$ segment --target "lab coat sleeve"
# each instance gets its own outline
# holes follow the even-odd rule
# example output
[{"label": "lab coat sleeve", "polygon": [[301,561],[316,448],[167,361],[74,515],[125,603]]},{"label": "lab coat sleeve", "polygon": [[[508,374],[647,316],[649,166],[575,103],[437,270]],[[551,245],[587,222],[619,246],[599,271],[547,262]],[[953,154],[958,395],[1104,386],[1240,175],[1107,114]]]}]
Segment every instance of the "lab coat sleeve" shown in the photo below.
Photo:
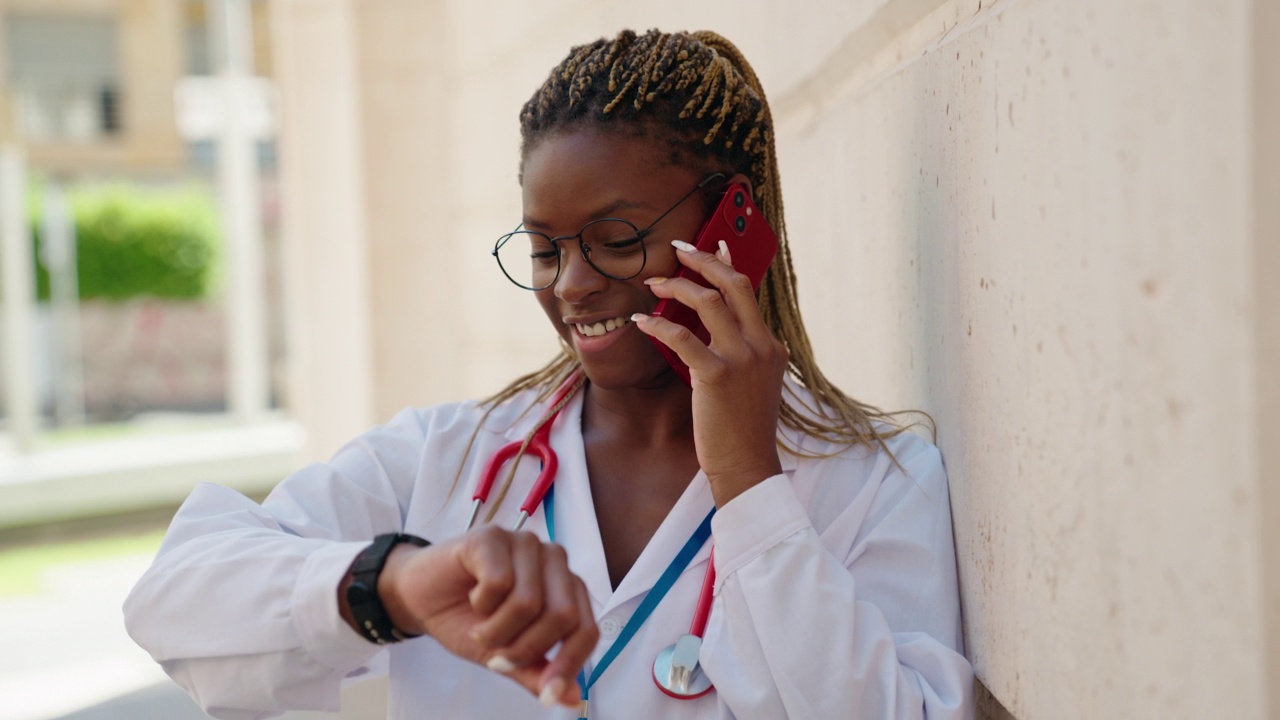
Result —
[{"label": "lab coat sleeve", "polygon": [[341,679],[361,673],[378,650],[358,635],[339,617],[336,588],[355,556],[377,533],[401,531],[404,511],[421,454],[423,427],[419,414],[406,410],[387,425],[369,432],[342,448],[329,463],[310,465],[287,477],[261,505],[225,487],[200,484],[176,514],[155,561],[128,596],[124,608],[127,631],[211,716],[228,720],[268,717],[288,709],[338,710]]},{"label": "lab coat sleeve", "polygon": [[920,442],[925,448],[882,477],[866,504],[853,503],[819,535],[786,475],[774,476],[725,505],[713,519],[718,577],[716,595],[702,650],[702,664],[717,687],[720,698],[738,718],[971,718],[974,712],[972,667],[962,654],[958,590],[946,478],[937,449]]}]

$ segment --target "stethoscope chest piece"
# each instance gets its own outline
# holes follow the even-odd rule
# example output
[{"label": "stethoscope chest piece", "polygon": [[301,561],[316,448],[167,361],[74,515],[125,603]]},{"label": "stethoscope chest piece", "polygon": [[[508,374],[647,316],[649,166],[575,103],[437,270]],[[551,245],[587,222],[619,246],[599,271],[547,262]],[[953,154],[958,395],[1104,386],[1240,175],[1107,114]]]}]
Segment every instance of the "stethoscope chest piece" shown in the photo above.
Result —
[{"label": "stethoscope chest piece", "polygon": [[712,690],[713,686],[711,681],[701,669],[699,665],[699,655],[702,638],[692,634],[685,634],[673,645],[666,648],[660,652],[655,660],[653,670],[653,678],[659,689],[671,697],[679,699],[693,699],[703,696]]}]

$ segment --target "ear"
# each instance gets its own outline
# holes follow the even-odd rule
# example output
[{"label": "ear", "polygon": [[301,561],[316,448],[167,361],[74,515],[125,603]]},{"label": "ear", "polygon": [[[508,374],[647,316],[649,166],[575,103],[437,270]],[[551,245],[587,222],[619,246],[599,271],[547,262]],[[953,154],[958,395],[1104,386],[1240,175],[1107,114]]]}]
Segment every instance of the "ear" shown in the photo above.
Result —
[{"label": "ear", "polygon": [[744,174],[740,173],[736,173],[726,181],[726,185],[737,183],[744,185],[752,199],[755,200],[751,180]]}]

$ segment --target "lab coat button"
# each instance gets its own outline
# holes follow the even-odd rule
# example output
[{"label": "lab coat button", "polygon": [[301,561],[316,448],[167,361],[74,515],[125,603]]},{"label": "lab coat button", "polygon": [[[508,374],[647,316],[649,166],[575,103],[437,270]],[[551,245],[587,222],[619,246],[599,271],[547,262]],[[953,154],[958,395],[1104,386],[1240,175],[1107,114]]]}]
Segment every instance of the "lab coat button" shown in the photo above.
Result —
[{"label": "lab coat button", "polygon": [[605,635],[616,635],[620,629],[620,624],[617,619],[611,616],[607,616],[600,621],[599,626],[601,633]]}]

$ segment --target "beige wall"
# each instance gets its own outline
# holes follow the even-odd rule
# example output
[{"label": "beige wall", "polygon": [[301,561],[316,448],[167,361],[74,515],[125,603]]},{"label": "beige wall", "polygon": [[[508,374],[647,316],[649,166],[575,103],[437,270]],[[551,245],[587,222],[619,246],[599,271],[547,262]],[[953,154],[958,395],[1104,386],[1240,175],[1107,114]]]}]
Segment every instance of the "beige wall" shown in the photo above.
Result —
[{"label": "beige wall", "polygon": [[386,418],[408,403],[453,396],[458,375],[465,366],[466,350],[454,345],[464,335],[451,316],[458,311],[454,284],[447,269],[455,266],[469,245],[454,233],[454,151],[448,114],[440,110],[452,91],[452,74],[439,71],[451,60],[452,41],[441,5],[417,0],[384,0],[355,5],[358,37],[378,41],[359,43],[360,97],[364,159],[363,201],[368,212],[372,313],[371,320],[375,417]]},{"label": "beige wall", "polygon": [[375,310],[371,304],[369,268],[371,264],[365,196],[358,48],[351,4],[340,0],[276,3],[272,17],[274,65],[279,74],[280,132],[282,254],[287,356],[287,407],[307,430],[310,456],[325,456],[373,422],[374,375],[371,325]]},{"label": "beige wall", "polygon": [[1262,268],[1276,266],[1276,138],[1275,50],[1276,12],[1245,0],[1116,3],[1111,0],[826,0],[797,7],[772,1],[487,3],[335,0],[276,0],[277,73],[286,99],[284,169],[298,298],[293,317],[311,329],[293,345],[318,456],[368,418],[385,419],[396,406],[485,394],[550,355],[556,346],[531,298],[510,287],[494,267],[487,248],[518,217],[516,116],[520,106],[570,44],[630,26],[720,30],[753,60],[774,105],[789,227],[801,281],[801,302],[824,367],[850,391],[876,404],[927,408],[936,418],[951,477],[970,655],[994,698],[1018,718],[1266,718],[1268,652],[1280,646],[1280,630],[1265,638],[1264,588],[1275,609],[1280,559],[1261,533],[1280,525],[1280,492],[1261,481],[1276,474],[1278,327],[1276,290]]},{"label": "beige wall", "polygon": [[1268,686],[1271,712],[1280,712],[1280,284],[1275,276],[1280,264],[1280,133],[1275,130],[1280,127],[1280,50],[1275,41],[1280,35],[1280,3],[1257,0],[1254,11],[1253,56],[1256,87],[1254,101],[1253,132],[1256,144],[1254,160],[1254,220],[1255,255],[1253,262],[1256,301],[1253,309],[1257,324],[1256,359],[1259,411],[1255,437],[1262,494],[1262,538],[1265,555],[1266,609],[1268,624]]}]

